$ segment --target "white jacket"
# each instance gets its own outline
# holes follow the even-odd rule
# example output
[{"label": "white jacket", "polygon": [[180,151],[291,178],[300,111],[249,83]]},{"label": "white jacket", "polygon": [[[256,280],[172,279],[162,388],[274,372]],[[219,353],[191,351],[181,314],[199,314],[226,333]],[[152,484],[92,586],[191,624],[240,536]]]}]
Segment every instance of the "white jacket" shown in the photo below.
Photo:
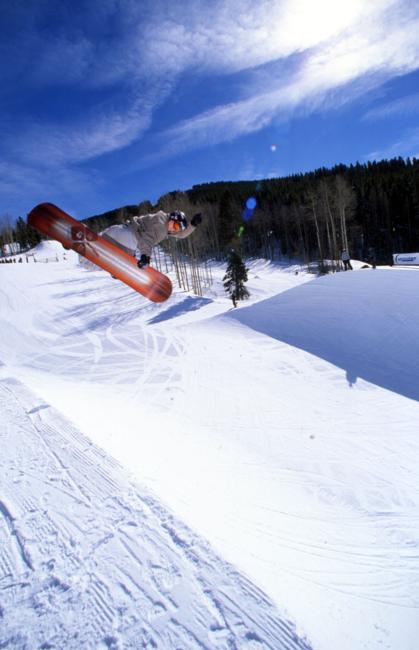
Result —
[{"label": "white jacket", "polygon": [[137,217],[134,217],[129,226],[136,238],[140,253],[151,256],[153,247],[169,236],[178,239],[182,239],[187,237],[196,229],[193,225],[189,223],[186,229],[177,232],[169,235],[167,225],[170,218],[170,214],[162,211]]}]

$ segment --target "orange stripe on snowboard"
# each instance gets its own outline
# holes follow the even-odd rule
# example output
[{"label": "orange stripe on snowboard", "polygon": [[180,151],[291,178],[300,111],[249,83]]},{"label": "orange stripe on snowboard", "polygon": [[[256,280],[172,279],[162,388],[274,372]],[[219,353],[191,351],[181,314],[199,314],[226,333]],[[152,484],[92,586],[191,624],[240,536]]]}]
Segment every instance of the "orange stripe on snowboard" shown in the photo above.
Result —
[{"label": "orange stripe on snowboard", "polygon": [[172,291],[172,285],[169,278],[155,269],[149,267],[145,269],[138,268],[136,259],[88,228],[82,223],[76,220],[56,206],[49,203],[42,203],[34,208],[28,216],[28,223],[42,233],[58,241],[68,248],[72,249],[126,284],[153,302],[162,302],[168,299]]}]

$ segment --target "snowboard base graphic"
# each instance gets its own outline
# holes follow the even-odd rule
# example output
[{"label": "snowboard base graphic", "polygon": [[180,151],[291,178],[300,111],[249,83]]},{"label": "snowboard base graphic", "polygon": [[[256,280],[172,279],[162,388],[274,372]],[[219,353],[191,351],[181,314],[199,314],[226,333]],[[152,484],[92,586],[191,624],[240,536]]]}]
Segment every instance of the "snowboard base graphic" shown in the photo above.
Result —
[{"label": "snowboard base graphic", "polygon": [[148,267],[144,269],[138,268],[136,259],[96,233],[80,222],[76,220],[56,206],[50,203],[42,203],[34,208],[28,215],[28,224],[35,228],[42,233],[58,241],[66,248],[70,248],[103,269],[153,302],[162,302],[168,299],[172,291],[172,285],[169,278],[155,269]]}]

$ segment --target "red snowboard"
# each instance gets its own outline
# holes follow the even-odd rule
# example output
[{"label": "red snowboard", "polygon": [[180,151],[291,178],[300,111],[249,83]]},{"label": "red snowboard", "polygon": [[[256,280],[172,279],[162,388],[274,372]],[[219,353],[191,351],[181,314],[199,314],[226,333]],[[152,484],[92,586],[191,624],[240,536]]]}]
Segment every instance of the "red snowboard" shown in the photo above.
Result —
[{"label": "red snowboard", "polygon": [[155,269],[148,267],[144,269],[138,268],[136,259],[88,228],[82,223],[74,219],[55,205],[48,203],[44,203],[35,207],[28,216],[28,223],[42,233],[62,243],[64,247],[72,249],[126,284],[153,302],[162,302],[168,299],[172,291],[172,285],[170,279]]}]

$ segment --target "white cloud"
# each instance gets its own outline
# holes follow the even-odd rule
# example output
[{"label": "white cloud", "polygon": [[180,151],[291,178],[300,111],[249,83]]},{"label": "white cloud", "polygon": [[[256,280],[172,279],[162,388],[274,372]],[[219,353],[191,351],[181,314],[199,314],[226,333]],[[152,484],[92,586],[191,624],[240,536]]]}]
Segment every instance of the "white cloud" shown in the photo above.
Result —
[{"label": "white cloud", "polygon": [[88,118],[70,123],[45,124],[34,121],[18,133],[11,133],[6,139],[6,145],[13,149],[13,156],[26,163],[36,161],[41,167],[55,167],[59,165],[83,162],[127,146],[138,139],[149,126],[151,118],[151,108],[137,101],[124,112],[112,110],[103,110],[91,111]]},{"label": "white cloud", "polygon": [[[70,195],[77,196],[79,193],[92,196],[98,189],[100,185],[100,179],[95,178],[94,174],[90,172],[84,172],[60,165],[46,169],[42,167],[20,163],[9,162],[0,162],[0,193],[2,197],[2,211],[10,211],[15,217],[20,216],[25,217],[27,212],[38,203],[46,201],[56,202],[60,204],[67,203]],[[25,205],[25,209],[22,209],[21,205]]]},{"label": "white cloud", "polygon": [[[362,0],[352,0],[346,3],[338,3],[334,0],[262,0],[214,0],[210,3],[186,0],[179,4],[168,0],[140,8],[137,3],[114,3],[119,11],[120,37],[109,43],[104,40],[91,44],[91,54],[84,81],[91,85],[115,83],[129,80],[134,83],[171,81],[173,86],[184,72],[193,70],[197,74],[229,75],[259,67],[317,47],[353,28],[358,29],[362,21],[369,22],[398,5],[399,0],[369,0],[368,5]],[[110,8],[101,18],[106,29]],[[85,66],[85,59],[80,57],[80,66]],[[87,31],[84,39],[92,38]]]},{"label": "white cloud", "polygon": [[400,139],[383,149],[371,152],[365,156],[365,160],[389,159],[394,157],[413,158],[419,158],[419,128],[413,128],[405,131]]},{"label": "white cloud", "polygon": [[[236,99],[165,128],[158,140],[160,148],[154,159],[226,141],[260,130],[276,119],[286,118],[295,111],[310,111],[353,99],[354,95],[375,86],[392,76],[406,73],[419,67],[419,8],[408,0],[353,0],[344,3],[333,0],[215,0],[208,2],[185,0],[179,4],[166,0],[104,0],[97,6],[87,4],[76,13],[69,2],[60,4],[63,28],[50,38],[40,30],[45,6],[52,16],[56,3],[43,2],[40,10],[19,13],[19,22],[25,20],[25,26],[12,51],[16,66],[16,78],[26,80],[28,85],[75,86],[84,90],[83,104],[76,106],[71,119],[32,117],[19,132],[3,133],[3,149],[8,159],[22,165],[39,164],[39,151],[43,152],[43,165],[63,169],[134,144],[150,131],[157,108],[177,101],[172,93],[190,71],[202,82],[203,93],[209,87],[211,76],[230,76],[232,81],[242,80],[241,94],[230,95]],[[102,99],[106,91],[114,93],[111,107]],[[10,73],[3,67],[5,78],[10,79]],[[292,72],[286,68],[292,57]],[[245,87],[243,77],[250,80]]]},{"label": "white cloud", "polygon": [[[408,20],[411,16],[398,13],[407,4],[394,0],[353,0],[347,3],[338,3],[334,0],[259,0],[216,0],[211,3],[186,0],[179,5],[164,1],[154,4],[106,0],[99,11],[92,13],[87,5],[71,28],[70,35],[57,35],[44,41],[36,31],[31,35],[33,48],[36,52],[31,61],[31,79],[58,84],[81,82],[86,86],[114,85],[123,81],[135,96],[141,95],[148,107],[147,115],[139,115],[135,111],[122,109],[119,115],[99,119],[99,125],[94,128],[77,116],[67,148],[69,159],[77,159],[76,150],[80,151],[81,160],[128,145],[145,130],[155,109],[170,93],[184,72],[194,67],[196,73],[228,75],[266,65],[299,53],[303,56],[303,64],[293,81],[285,86],[273,78],[274,89],[270,93],[253,86],[247,90],[254,95],[242,103],[236,102],[193,118],[189,124],[183,123],[169,133],[186,143],[188,128],[197,146],[197,133],[202,143],[211,142],[210,129],[216,142],[222,137],[222,131],[229,130],[228,139],[262,127],[272,119],[276,112],[351,81],[362,75],[386,66],[396,72],[414,67],[418,57],[417,35],[419,24]],[[61,139],[53,126],[51,136],[41,135],[52,143]],[[62,18],[71,17],[69,8]],[[111,26],[113,37],[106,36]],[[108,140],[101,143],[101,133]]]},{"label": "white cloud", "polygon": [[366,7],[362,0],[353,0],[347,3],[338,3],[333,0],[284,0],[261,0],[256,3],[252,0],[214,2],[204,8],[197,2],[184,2],[163,21],[161,13],[151,17],[147,24],[138,47],[140,69],[143,67],[157,74],[164,70],[180,73],[188,67],[196,67],[220,74],[229,74],[265,64],[317,46],[357,24],[394,5],[397,0],[371,0]]},{"label": "white cloud", "polygon": [[364,119],[369,120],[384,119],[393,116],[405,116],[411,114],[419,113],[419,93],[418,93],[390,102],[386,103],[368,111],[363,115]]},{"label": "white cloud", "polygon": [[[352,26],[317,47],[306,52],[302,57],[299,69],[291,80],[269,92],[260,92],[247,99],[230,103],[202,113],[167,130],[161,135],[164,142],[170,141],[170,147],[165,149],[163,155],[231,140],[241,135],[260,130],[277,117],[302,108],[312,110],[336,102],[348,101],[363,88],[377,86],[390,77],[407,73],[419,67],[419,11],[400,14],[401,4],[393,2],[373,2],[365,13],[360,11],[359,6],[355,3],[356,10],[352,16]],[[342,23],[338,21],[332,22],[336,29],[341,29]],[[329,34],[333,29],[329,26]]]},{"label": "white cloud", "polygon": [[79,83],[83,78],[91,64],[93,53],[93,45],[88,39],[81,35],[76,39],[64,37],[59,38],[51,37],[45,40],[41,36],[37,35],[34,39],[33,48],[37,53],[35,61],[32,67],[31,80],[32,84],[47,84],[50,86]]}]

